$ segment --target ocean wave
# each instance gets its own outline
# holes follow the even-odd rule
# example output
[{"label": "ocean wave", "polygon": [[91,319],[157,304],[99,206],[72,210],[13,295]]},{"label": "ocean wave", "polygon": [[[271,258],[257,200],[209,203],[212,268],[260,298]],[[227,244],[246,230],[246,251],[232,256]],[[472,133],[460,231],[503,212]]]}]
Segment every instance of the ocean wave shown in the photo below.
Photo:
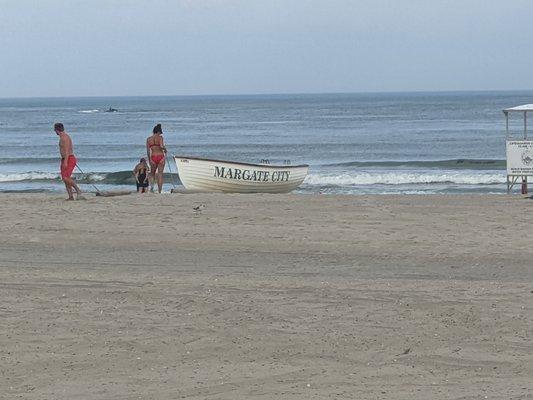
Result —
[{"label": "ocean wave", "polygon": [[[98,183],[118,185],[131,185],[135,184],[135,181],[131,171],[120,171],[116,172],[88,172],[84,174],[78,173],[73,174],[74,179],[79,183],[83,184]],[[34,172],[14,173],[8,173],[0,174],[0,183],[29,182],[59,182],[60,178],[59,173],[32,171]],[[164,177],[167,182],[180,182],[176,174],[169,174],[165,173]]]},{"label": "ocean wave", "polygon": [[386,172],[357,172],[353,171],[348,173],[330,174],[325,174],[313,173],[308,175],[305,181],[305,185],[320,186],[346,186],[369,185],[398,185],[421,184],[450,184],[473,185],[488,185],[501,184],[506,182],[505,175],[500,173],[489,173],[469,174],[451,171],[435,172],[436,173],[421,172],[417,173],[404,171]]},{"label": "ocean wave", "polygon": [[[16,165],[23,164],[21,165],[42,164],[52,164],[54,165],[59,164],[59,157],[7,157],[5,158],[0,158],[0,165]],[[84,157],[80,159],[85,163],[90,163],[105,162],[103,163],[129,162],[133,165],[140,159],[137,157]],[[58,147],[55,144],[54,147]]]},{"label": "ocean wave", "polygon": [[389,168],[393,167],[414,168],[422,168],[457,169],[486,170],[491,170],[506,169],[506,160],[498,159],[448,159],[446,160],[433,160],[421,161],[417,160],[407,161],[355,161],[329,164],[325,164],[322,166],[345,167],[358,167],[363,168],[368,167]]},{"label": "ocean wave", "polygon": [[81,110],[78,112],[83,113],[98,113],[99,111],[98,109],[94,109],[92,110]]},{"label": "ocean wave", "polygon": [[14,182],[37,181],[48,181],[59,180],[59,173],[39,172],[24,172],[22,173],[0,173],[0,182]]}]

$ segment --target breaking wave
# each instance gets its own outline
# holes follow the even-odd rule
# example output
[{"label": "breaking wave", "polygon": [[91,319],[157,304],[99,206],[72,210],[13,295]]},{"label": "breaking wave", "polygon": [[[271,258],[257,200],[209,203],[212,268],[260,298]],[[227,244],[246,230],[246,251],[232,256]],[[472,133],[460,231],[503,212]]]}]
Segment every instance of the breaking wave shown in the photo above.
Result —
[{"label": "breaking wave", "polygon": [[[38,165],[36,164],[45,165],[45,164],[52,165],[59,165],[59,157],[7,157],[5,158],[0,158],[0,165]],[[113,162],[128,162],[133,164],[138,162],[138,157],[83,157],[83,162],[97,163],[100,162],[106,163]]]},{"label": "breaking wave", "polygon": [[46,181],[59,179],[59,174],[55,173],[41,172],[26,172],[22,173],[0,173],[0,182],[14,182],[35,181]]},{"label": "breaking wave", "polygon": [[[74,173],[73,176],[78,183],[98,183],[118,185],[131,185],[135,183],[134,178],[131,171],[121,171],[108,173],[102,172],[95,172],[82,174],[80,173]],[[59,182],[60,178],[59,173],[44,172],[34,171],[35,172],[15,173],[0,173],[0,183],[17,182]],[[180,182],[176,174],[164,174],[165,180],[171,180],[174,182]]]},{"label": "breaking wave", "polygon": [[407,171],[387,172],[353,172],[339,173],[335,174],[331,173],[326,174],[314,173],[309,174],[305,181],[305,185],[322,186],[344,186],[367,185],[397,185],[420,184],[450,184],[473,185],[492,185],[505,183],[506,179],[504,174],[495,172],[489,173],[477,173],[467,174],[463,172],[446,171],[438,172],[411,172]]},{"label": "breaking wave", "polygon": [[[490,171],[466,173],[465,171],[382,171],[316,172],[308,174],[304,184],[311,186],[334,186],[339,187],[346,186],[373,185],[448,184],[473,185],[491,185],[502,184],[506,182],[505,174],[498,171]],[[73,174],[76,181],[83,184],[98,183],[117,185],[131,185],[135,183],[131,171],[120,171],[116,172],[92,172],[84,174],[78,173]],[[21,173],[0,173],[0,183],[19,182],[60,182],[60,177],[58,173],[33,171]],[[164,173],[165,181],[179,183],[177,174]]]}]

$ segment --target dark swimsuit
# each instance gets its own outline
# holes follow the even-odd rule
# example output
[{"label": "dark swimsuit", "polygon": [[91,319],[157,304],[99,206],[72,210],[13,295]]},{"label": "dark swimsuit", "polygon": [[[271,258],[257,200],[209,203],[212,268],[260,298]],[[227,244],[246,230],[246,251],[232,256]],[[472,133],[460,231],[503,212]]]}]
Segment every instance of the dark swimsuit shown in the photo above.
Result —
[{"label": "dark swimsuit", "polygon": [[137,178],[137,189],[142,188],[147,188],[149,185],[148,181],[146,181],[147,173],[147,169],[145,168],[140,168],[139,171]]}]

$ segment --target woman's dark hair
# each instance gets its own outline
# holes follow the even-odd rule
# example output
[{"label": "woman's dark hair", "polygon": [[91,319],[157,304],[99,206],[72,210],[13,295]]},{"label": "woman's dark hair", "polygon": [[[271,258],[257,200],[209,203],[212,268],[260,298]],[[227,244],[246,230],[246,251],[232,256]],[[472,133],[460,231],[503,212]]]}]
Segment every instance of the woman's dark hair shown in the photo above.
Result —
[{"label": "woman's dark hair", "polygon": [[157,124],[153,129],[153,133],[156,134],[156,133],[161,134],[163,133],[162,130],[161,124]]}]

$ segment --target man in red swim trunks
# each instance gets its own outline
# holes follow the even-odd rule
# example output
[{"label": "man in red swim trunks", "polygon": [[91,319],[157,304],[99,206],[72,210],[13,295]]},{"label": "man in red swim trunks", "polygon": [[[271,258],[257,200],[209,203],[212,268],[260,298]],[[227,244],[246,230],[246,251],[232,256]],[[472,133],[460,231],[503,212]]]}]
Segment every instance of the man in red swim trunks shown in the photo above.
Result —
[{"label": "man in red swim trunks", "polygon": [[80,189],[71,177],[72,174],[77,162],[73,152],[73,145],[70,136],[65,131],[63,123],[56,123],[54,126],[54,131],[59,137],[59,148],[61,159],[60,170],[62,179],[65,185],[69,198],[66,200],[74,200],[73,188],[76,192],[78,200],[84,199]]}]

